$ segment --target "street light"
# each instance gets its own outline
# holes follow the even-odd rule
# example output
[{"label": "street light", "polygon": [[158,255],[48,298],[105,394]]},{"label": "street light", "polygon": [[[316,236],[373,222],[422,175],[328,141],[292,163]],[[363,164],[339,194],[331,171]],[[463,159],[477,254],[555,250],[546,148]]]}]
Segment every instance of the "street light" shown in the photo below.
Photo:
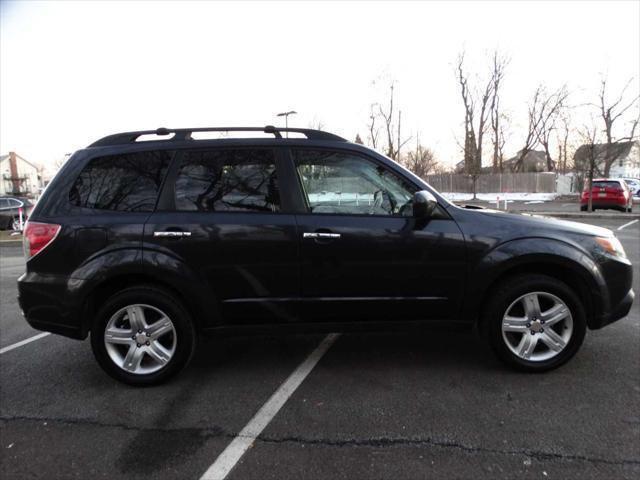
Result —
[{"label": "street light", "polygon": [[[288,116],[292,114],[297,114],[297,112],[292,110],[291,111],[283,112],[277,114],[278,117],[280,117],[284,116],[285,118],[285,128],[288,129]],[[288,130],[286,133],[286,138],[288,138]]]}]

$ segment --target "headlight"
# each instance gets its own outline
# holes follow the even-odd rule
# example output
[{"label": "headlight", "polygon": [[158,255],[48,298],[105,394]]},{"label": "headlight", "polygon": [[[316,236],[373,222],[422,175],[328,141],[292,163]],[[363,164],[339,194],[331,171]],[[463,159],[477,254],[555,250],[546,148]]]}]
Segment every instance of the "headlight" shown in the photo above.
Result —
[{"label": "headlight", "polygon": [[595,237],[595,240],[601,249],[606,254],[617,258],[626,259],[627,257],[623,247],[620,241],[614,236],[610,237]]}]

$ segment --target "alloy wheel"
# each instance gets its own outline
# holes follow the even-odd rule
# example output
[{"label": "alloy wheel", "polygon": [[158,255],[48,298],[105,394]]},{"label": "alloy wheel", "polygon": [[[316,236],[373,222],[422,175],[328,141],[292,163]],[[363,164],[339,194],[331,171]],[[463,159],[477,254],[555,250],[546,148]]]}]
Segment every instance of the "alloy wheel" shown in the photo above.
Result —
[{"label": "alloy wheel", "polygon": [[545,292],[531,292],[518,297],[507,309],[502,320],[502,336],[505,343],[511,352],[522,359],[533,362],[541,362],[555,357],[566,348],[573,334],[573,320],[570,309],[564,301],[552,294]]},{"label": "alloy wheel", "polygon": [[133,304],[120,309],[109,319],[104,332],[104,342],[108,355],[115,364],[127,372],[139,375],[154,373],[168,364],[175,354],[177,342],[176,330],[171,318],[158,308],[143,304]]}]

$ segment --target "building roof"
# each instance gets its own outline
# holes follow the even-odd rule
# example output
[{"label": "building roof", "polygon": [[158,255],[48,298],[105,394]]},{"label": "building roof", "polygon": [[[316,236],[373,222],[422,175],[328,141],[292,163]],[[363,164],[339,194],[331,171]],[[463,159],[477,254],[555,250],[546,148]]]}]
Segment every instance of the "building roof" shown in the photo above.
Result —
[{"label": "building roof", "polygon": [[[28,160],[23,157],[22,157],[16,153],[15,155],[17,159],[19,159],[22,161],[35,168],[39,171],[43,171],[43,166]],[[1,163],[10,158],[10,154],[5,154],[7,155],[0,155],[0,163]]]},{"label": "building roof", "polygon": [[[611,154],[614,160],[614,161],[621,158],[626,158],[629,154],[633,146],[638,144],[638,141],[629,141],[625,142],[619,142],[611,145]],[[574,162],[577,164],[587,164],[590,155],[589,150],[590,145],[584,144],[577,149],[574,155]],[[604,162],[606,156],[607,144],[594,144],[595,158],[598,165]]]}]

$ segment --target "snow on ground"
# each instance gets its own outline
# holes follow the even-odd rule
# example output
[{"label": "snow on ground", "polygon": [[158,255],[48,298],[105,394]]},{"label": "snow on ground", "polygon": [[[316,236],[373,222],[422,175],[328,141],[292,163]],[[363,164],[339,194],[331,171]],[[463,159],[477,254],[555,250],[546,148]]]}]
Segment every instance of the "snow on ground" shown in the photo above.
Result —
[{"label": "snow on ground", "polygon": [[[509,192],[507,193],[481,193],[477,194],[477,200],[495,203],[498,199],[502,202],[507,201],[507,202],[520,201],[530,203],[543,203],[547,201],[552,201],[561,194],[555,193],[541,193]],[[443,192],[442,195],[451,201],[458,202],[465,201],[469,201],[473,199],[473,194],[469,193]]]}]

